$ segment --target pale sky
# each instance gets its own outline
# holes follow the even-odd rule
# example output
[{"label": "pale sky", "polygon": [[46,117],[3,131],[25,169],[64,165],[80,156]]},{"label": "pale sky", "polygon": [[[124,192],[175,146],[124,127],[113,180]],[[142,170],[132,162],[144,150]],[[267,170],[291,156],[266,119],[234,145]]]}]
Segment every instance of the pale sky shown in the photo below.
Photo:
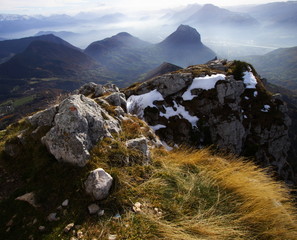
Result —
[{"label": "pale sky", "polygon": [[23,14],[32,15],[39,14],[74,13],[100,10],[108,12],[108,11],[115,10],[124,12],[128,11],[149,10],[155,10],[183,6],[194,3],[201,4],[211,3],[218,6],[242,5],[247,4],[258,4],[272,2],[281,2],[281,0],[248,0],[244,1],[232,0],[147,0],[143,1],[139,0],[0,0],[0,13]]}]

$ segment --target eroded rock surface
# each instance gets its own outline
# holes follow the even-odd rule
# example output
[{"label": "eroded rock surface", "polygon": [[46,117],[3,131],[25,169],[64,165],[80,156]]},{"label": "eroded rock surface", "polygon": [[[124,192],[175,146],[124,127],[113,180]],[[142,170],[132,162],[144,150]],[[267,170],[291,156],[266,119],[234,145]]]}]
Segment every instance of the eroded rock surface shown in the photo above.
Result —
[{"label": "eroded rock surface", "polygon": [[192,66],[176,73],[166,74],[152,79],[126,91],[128,106],[134,106],[134,113],[138,112],[141,117],[153,128],[160,139],[166,142],[194,146],[198,148],[209,145],[215,145],[222,149],[241,155],[252,157],[262,166],[273,166],[280,176],[288,180],[292,178],[292,170],[286,162],[290,145],[288,131],[290,124],[285,103],[278,98],[273,98],[266,91],[258,75],[253,71],[251,66],[247,65],[242,68],[242,79],[237,75],[230,75],[231,70],[237,67],[234,63],[220,60],[216,60],[204,65]]}]

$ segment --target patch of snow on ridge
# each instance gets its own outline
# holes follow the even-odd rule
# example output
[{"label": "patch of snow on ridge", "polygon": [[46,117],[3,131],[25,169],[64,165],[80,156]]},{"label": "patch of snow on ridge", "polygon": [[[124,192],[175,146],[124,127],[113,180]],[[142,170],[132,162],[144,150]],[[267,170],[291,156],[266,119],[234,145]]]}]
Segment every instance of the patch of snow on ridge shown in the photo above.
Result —
[{"label": "patch of snow on ridge", "polygon": [[163,146],[165,147],[167,151],[171,151],[175,148],[169,146],[165,141],[162,141]]},{"label": "patch of snow on ridge", "polygon": [[187,120],[192,124],[192,127],[196,126],[196,124],[199,119],[198,117],[190,115],[188,111],[186,111],[185,107],[181,105],[178,105],[174,100],[174,109],[173,107],[169,107],[165,108],[166,112],[167,113],[160,113],[160,116],[163,116],[168,119],[171,117],[175,116],[179,116],[182,117]]},{"label": "patch of snow on ridge", "polygon": [[149,126],[155,131],[156,131],[163,128],[167,128],[165,127],[167,126],[159,124],[154,126]]},{"label": "patch of snow on ridge", "polygon": [[183,99],[186,100],[192,100],[197,95],[192,95],[191,92],[191,90],[196,89],[201,89],[208,90],[214,88],[217,81],[221,80],[225,80],[226,76],[223,74],[214,74],[214,75],[202,77],[198,77],[194,79],[191,85],[187,90],[182,96]]},{"label": "patch of snow on ridge", "polygon": [[154,107],[156,106],[152,103],[155,101],[163,101],[164,99],[160,92],[156,91],[158,90],[156,89],[152,91],[141,95],[134,95],[130,96],[127,100],[127,109],[129,113],[133,112],[134,108],[139,108],[139,115],[142,119],[143,115],[143,110],[147,107]]},{"label": "patch of snow on ridge", "polygon": [[247,89],[255,89],[257,84],[257,81],[255,77],[251,71],[248,71],[244,72],[244,84],[245,84]]}]

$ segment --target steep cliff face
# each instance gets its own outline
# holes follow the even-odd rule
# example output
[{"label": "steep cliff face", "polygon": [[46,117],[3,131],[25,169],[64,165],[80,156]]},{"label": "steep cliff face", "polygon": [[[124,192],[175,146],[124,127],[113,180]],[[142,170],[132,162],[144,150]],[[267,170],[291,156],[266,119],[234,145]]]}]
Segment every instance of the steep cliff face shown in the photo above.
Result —
[{"label": "steep cliff face", "polygon": [[288,134],[290,120],[287,114],[287,108],[283,101],[267,92],[255,70],[248,64],[240,62],[231,62],[216,60],[204,65],[193,66],[175,73],[166,74],[127,89],[125,92],[128,97],[128,111],[136,114],[145,119],[164,142],[175,144],[184,144],[199,147],[214,145],[227,150],[236,154],[252,157],[262,166],[273,166],[280,176],[288,181],[294,181],[293,172],[286,162],[288,152],[290,145]]}]

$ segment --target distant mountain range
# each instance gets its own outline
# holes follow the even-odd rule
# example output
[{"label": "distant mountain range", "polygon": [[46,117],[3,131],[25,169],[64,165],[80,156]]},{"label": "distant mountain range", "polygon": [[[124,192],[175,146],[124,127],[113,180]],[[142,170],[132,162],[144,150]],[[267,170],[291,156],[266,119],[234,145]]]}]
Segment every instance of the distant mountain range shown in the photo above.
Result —
[{"label": "distant mountain range", "polygon": [[17,54],[22,52],[34,41],[42,41],[51,42],[59,44],[75,49],[77,49],[77,48],[60,38],[59,38],[52,34],[48,34],[50,35],[44,35],[32,37],[23,38],[19,39],[9,40],[0,41],[0,63],[2,63],[6,61],[10,58]]},{"label": "distant mountain range", "polygon": [[[18,34],[24,31],[32,30],[61,32],[63,30],[68,32],[73,31],[83,35],[78,42],[78,35],[65,39],[80,46],[86,47],[85,37],[90,36],[94,39],[91,33],[95,31],[102,34],[102,38],[114,34],[114,29],[118,30],[117,32],[125,31],[129,28],[136,32],[144,32],[143,26],[150,26],[154,20],[158,20],[158,26],[154,33],[156,42],[160,33],[173,31],[166,26],[172,25],[187,24],[199,29],[199,32],[213,38],[218,34],[225,38],[230,34],[230,38],[236,40],[242,40],[242,36],[237,32],[254,29],[253,34],[246,34],[243,36],[249,40],[257,40],[265,44],[265,36],[275,43],[282,43],[282,46],[293,41],[291,36],[296,34],[292,31],[296,30],[297,14],[297,5],[296,1],[290,1],[286,2],[278,2],[274,3],[221,8],[211,4],[202,5],[198,4],[193,4],[177,9],[164,9],[157,14],[148,11],[141,15],[125,14],[118,12],[101,13],[91,12],[83,12],[73,16],[63,14],[48,16],[32,16],[9,14],[0,14],[0,37],[7,38],[13,33]],[[276,36],[280,34],[283,35],[281,39]],[[79,45],[79,41],[84,43]],[[65,37],[61,35],[56,36]],[[226,34],[220,34],[221,32]],[[106,32],[106,34],[101,33]]]},{"label": "distant mountain range", "polygon": [[22,52],[16,55],[6,62],[0,65],[0,76],[12,78],[44,78],[55,77],[76,76],[79,72],[94,69],[99,69],[100,65],[91,58],[84,54],[80,51],[63,44],[59,44],[54,42],[35,40],[29,44],[29,46]]},{"label": "distant mountain range", "polygon": [[190,65],[204,63],[210,60],[216,56],[215,53],[201,42],[200,34],[193,28],[186,25],[180,25],[175,32],[170,35],[164,40],[157,44],[151,44],[143,41],[127,33],[120,33],[110,38],[99,41],[93,42],[86,48],[85,53],[94,58],[108,69],[128,78],[134,77],[150,70],[156,67],[165,61],[182,67],[186,67]]},{"label": "distant mountain range", "polygon": [[94,81],[98,83],[111,82],[116,83],[122,87],[131,84],[143,74],[165,62],[169,62],[184,67],[190,65],[202,63],[214,58],[216,53],[202,44],[199,33],[195,29],[185,25],[181,25],[178,29],[159,44],[152,44],[141,40],[129,34],[123,32],[109,38],[91,43],[84,51],[51,34],[13,40],[0,41],[0,53],[2,64],[0,64],[0,91],[2,99],[20,94],[28,89],[34,89],[55,88],[69,90],[76,88],[86,82]]},{"label": "distant mountain range", "polygon": [[277,2],[265,4],[257,5],[258,6],[246,7],[242,8],[241,11],[245,11],[246,12],[263,23],[264,24],[270,26],[270,27],[275,26],[288,26],[296,28],[297,26],[297,20],[296,16],[297,12],[297,1],[289,1],[285,2]]},{"label": "distant mountain range", "polygon": [[249,62],[255,66],[258,70],[262,77],[268,78],[268,81],[279,85],[289,89],[297,91],[297,47],[293,47],[291,48],[281,48],[268,53],[262,56],[254,56],[242,57],[241,59]]},{"label": "distant mountain range", "polygon": [[246,13],[241,13],[233,12],[223,8],[221,8],[211,4],[206,4],[187,19],[186,18],[185,23],[191,24],[191,25],[203,27],[207,26],[216,27],[222,26],[227,27],[252,27],[257,26],[260,24],[257,20]]}]

